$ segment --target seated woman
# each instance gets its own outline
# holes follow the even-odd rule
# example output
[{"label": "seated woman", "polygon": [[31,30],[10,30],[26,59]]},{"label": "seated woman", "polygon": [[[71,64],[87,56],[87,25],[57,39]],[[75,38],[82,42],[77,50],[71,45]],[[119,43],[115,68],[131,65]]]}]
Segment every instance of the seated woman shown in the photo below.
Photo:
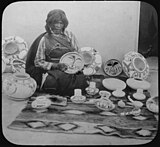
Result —
[{"label": "seated woman", "polygon": [[87,82],[85,75],[81,72],[79,72],[75,74],[69,74],[64,72],[67,68],[67,66],[63,63],[59,63],[60,58],[66,53],[75,51],[78,52],[77,40],[76,39],[72,32],[65,30],[68,25],[68,21],[64,11],[57,9],[50,11],[47,16],[45,30],[46,28],[46,32],[40,35],[33,43],[28,53],[26,63],[26,72],[32,77],[36,80],[39,90],[42,90],[46,92],[62,95],[68,95],[70,96],[74,94],[74,88],[78,88],[82,89],[82,93],[88,85]]}]

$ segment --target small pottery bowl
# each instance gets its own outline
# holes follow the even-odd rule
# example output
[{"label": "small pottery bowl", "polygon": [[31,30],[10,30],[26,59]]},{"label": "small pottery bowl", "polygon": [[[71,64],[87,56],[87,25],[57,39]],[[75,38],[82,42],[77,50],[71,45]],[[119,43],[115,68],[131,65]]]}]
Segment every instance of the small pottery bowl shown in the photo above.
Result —
[{"label": "small pottery bowl", "polygon": [[100,92],[99,90],[99,96],[100,94],[101,98],[106,98],[106,99],[110,97],[111,95],[111,93],[105,90],[101,90]]},{"label": "small pottery bowl", "polygon": [[100,99],[95,102],[96,107],[102,110],[107,111],[113,110],[115,107],[115,106],[112,102],[112,101],[104,99]]},{"label": "small pottery bowl", "polygon": [[37,109],[44,109],[48,108],[51,104],[51,101],[48,99],[37,99],[39,100],[34,100],[31,104],[32,108]]}]

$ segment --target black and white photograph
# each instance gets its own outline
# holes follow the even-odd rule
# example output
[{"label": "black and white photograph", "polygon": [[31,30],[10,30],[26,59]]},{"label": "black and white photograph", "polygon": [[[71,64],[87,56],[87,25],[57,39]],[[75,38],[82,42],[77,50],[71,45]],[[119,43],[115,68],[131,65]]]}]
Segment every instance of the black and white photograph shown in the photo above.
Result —
[{"label": "black and white photograph", "polygon": [[2,89],[2,131],[4,139],[9,143],[15,145],[143,145],[151,142],[157,137],[159,118],[158,72],[158,15],[154,6],[146,2],[140,1],[19,1],[11,3],[5,7],[2,16],[2,45],[1,49]]}]

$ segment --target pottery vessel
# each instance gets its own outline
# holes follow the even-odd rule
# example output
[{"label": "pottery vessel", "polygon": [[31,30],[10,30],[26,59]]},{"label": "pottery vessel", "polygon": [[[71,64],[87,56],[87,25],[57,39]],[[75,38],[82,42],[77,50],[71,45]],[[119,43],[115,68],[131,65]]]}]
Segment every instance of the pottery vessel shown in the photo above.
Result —
[{"label": "pottery vessel", "polygon": [[146,102],[146,106],[148,110],[154,113],[159,113],[159,97],[157,96],[153,96],[155,97],[150,97]]},{"label": "pottery vessel", "polygon": [[[19,66],[20,65],[15,65],[15,69],[13,63],[15,62],[12,60],[21,60],[22,62],[26,62],[25,61],[27,54],[28,50],[28,46],[26,42],[21,37],[17,36],[10,36],[8,37],[7,37],[3,39],[2,40],[2,57],[6,60],[4,60],[6,65],[4,71],[5,72],[14,72],[18,71],[20,67],[21,67],[21,65]],[[16,70],[17,68],[18,70]]]},{"label": "pottery vessel", "polygon": [[13,72],[23,72],[24,74],[25,70],[25,61],[18,59],[13,59],[11,63],[11,68]]},{"label": "pottery vessel", "polygon": [[149,66],[145,58],[141,54],[137,52],[131,51],[124,55],[124,60],[123,58],[122,64],[123,70],[128,77],[133,78],[142,79],[146,79],[148,77],[149,73]]},{"label": "pottery vessel", "polygon": [[113,110],[115,107],[115,106],[112,101],[108,98],[109,99],[104,98],[100,98],[100,99],[95,101],[95,103],[96,107],[102,110],[107,111]]},{"label": "pottery vessel", "polygon": [[123,81],[117,78],[106,78],[104,79],[103,79],[102,83],[104,87],[108,89],[108,90],[112,90],[113,91],[119,89],[123,90],[124,89],[126,88],[126,83]]},{"label": "pottery vessel", "polygon": [[83,56],[84,64],[87,65],[92,64],[95,59],[94,55],[90,52],[86,51],[82,51],[84,52],[81,52],[82,58]]},{"label": "pottery vessel", "polygon": [[36,81],[32,78],[31,78],[29,74],[25,73],[14,73],[13,75],[6,78],[3,82],[3,89],[4,93],[14,99],[18,100],[22,100],[27,98],[33,95],[36,90],[37,86],[37,85]]},{"label": "pottery vessel", "polygon": [[31,103],[32,108],[37,109],[44,109],[48,108],[51,104],[51,100],[47,99],[48,98],[44,99],[40,98],[35,100]]},{"label": "pottery vessel", "polygon": [[116,59],[112,59],[108,60],[104,63],[103,68],[104,72],[108,75],[114,77],[115,77],[121,74],[123,70],[121,62]]},{"label": "pottery vessel", "polygon": [[67,70],[64,71],[69,74],[73,74],[77,73],[77,72],[82,70],[84,66],[84,64],[83,57],[81,56],[82,55],[76,52],[69,52],[65,54],[61,57],[60,62],[61,63],[65,63],[67,66],[68,67]]},{"label": "pottery vessel", "polygon": [[99,95],[102,97],[100,98],[107,99],[111,96],[111,93],[110,92],[105,90],[101,90],[100,92],[99,90]]},{"label": "pottery vessel", "polygon": [[70,97],[71,101],[75,103],[84,103],[86,101],[86,97],[82,95],[82,90],[80,89],[74,89],[74,95]]},{"label": "pottery vessel", "polygon": [[96,82],[90,82],[88,87],[85,89],[87,93],[87,94],[92,95],[94,95],[98,93],[99,91],[98,87],[97,89],[96,86]]},{"label": "pottery vessel", "polygon": [[133,89],[137,90],[136,93],[133,94],[133,97],[138,100],[144,100],[146,97],[143,92],[144,90],[148,90],[149,89],[151,85],[148,81],[142,79],[138,79],[130,78],[128,80],[127,78],[127,82],[126,80],[127,85]]},{"label": "pottery vessel", "polygon": [[114,91],[113,90],[112,95],[114,95],[116,97],[123,97],[127,94],[122,90],[124,89],[118,89]]},{"label": "pottery vessel", "polygon": [[93,75],[101,68],[102,64],[102,58],[100,54],[97,50],[92,47],[81,47],[79,51],[83,58],[84,62],[84,66],[83,71],[84,75]]}]

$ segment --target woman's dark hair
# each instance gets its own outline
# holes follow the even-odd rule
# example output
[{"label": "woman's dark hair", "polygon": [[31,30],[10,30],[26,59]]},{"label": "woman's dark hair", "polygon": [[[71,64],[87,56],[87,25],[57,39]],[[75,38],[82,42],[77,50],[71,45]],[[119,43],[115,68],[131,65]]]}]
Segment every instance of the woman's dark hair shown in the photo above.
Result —
[{"label": "woman's dark hair", "polygon": [[63,33],[65,29],[68,25],[68,20],[66,16],[64,11],[59,9],[55,9],[55,10],[50,11],[47,16],[45,28],[48,33],[51,34],[50,26],[52,25],[58,21],[62,21],[64,25],[63,30],[62,28]]}]

